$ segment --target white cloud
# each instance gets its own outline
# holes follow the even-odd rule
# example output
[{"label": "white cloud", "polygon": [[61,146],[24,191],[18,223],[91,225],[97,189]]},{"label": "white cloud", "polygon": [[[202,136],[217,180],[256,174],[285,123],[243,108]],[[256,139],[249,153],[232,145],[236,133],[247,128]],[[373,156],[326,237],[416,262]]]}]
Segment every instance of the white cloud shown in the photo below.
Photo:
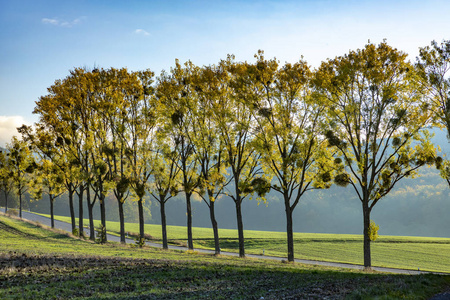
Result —
[{"label": "white cloud", "polygon": [[56,18],[51,19],[49,18],[45,18],[41,19],[41,22],[45,24],[48,24],[56,26],[65,27],[72,27],[82,22],[87,17],[83,16],[70,21],[62,20],[60,20]]},{"label": "white cloud", "polygon": [[81,17],[73,20],[72,23],[74,25],[81,23],[85,18],[86,20],[86,17],[84,16]]},{"label": "white cloud", "polygon": [[19,136],[19,133],[17,131],[17,127],[24,125],[22,124],[31,125],[26,122],[24,118],[20,116],[0,116],[0,147],[5,147],[6,144],[11,142],[11,138],[15,135],[15,136]]},{"label": "white cloud", "polygon": [[133,32],[136,34],[138,34],[146,36],[150,36],[150,33],[143,29],[137,29]]},{"label": "white cloud", "polygon": [[43,21],[41,22],[45,24],[58,25],[59,23],[59,21],[55,19],[44,18],[40,21]]}]

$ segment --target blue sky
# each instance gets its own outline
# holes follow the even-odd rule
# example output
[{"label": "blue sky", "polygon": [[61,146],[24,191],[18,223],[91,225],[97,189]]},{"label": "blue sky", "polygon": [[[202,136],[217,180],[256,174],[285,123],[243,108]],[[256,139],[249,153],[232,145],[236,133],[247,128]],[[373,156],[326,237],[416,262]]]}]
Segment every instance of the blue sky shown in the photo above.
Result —
[{"label": "blue sky", "polygon": [[237,60],[252,60],[258,49],[264,50],[267,57],[275,57],[282,62],[296,62],[302,55],[315,68],[322,61],[364,46],[369,41],[378,43],[384,39],[391,45],[410,54],[412,60],[417,56],[418,48],[428,45],[431,40],[441,41],[450,38],[450,0],[407,0],[387,1],[383,0],[335,1],[328,0],[308,1],[169,1],[85,1],[81,0],[73,1],[0,0],[0,147],[9,141],[16,127],[23,123],[30,124],[38,120],[32,113],[36,101],[56,79],[65,78],[74,67],[127,67],[131,70],[140,70],[149,68],[159,74],[162,69],[169,70],[174,64],[175,57],[183,61],[190,59],[197,65],[213,64],[233,53]]}]

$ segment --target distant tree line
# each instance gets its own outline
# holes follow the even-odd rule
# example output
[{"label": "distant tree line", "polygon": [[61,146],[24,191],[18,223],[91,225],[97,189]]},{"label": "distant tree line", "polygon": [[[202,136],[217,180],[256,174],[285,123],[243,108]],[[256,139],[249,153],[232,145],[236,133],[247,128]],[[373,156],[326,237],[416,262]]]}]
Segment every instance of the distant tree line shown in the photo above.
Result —
[{"label": "distant tree line", "polygon": [[[8,195],[13,191],[19,198],[21,216],[23,194],[29,192],[35,200],[48,193],[53,226],[53,201],[63,193],[67,193],[73,232],[83,236],[83,203],[87,203],[91,241],[95,239],[94,210],[98,202],[101,218],[99,241],[106,242],[105,196],[113,194],[118,204],[121,243],[125,243],[124,213],[123,206],[126,201],[137,201],[139,216],[139,244],[144,245],[144,202],[150,198],[159,204],[164,248],[168,249],[165,203],[181,192],[186,200],[188,248],[193,249],[191,198],[200,197],[208,207],[214,236],[216,254],[220,254],[218,227],[215,215],[215,200],[224,195],[229,196],[235,203],[240,258],[245,256],[242,202],[251,196],[265,202],[264,196],[271,190],[280,194],[285,208],[288,261],[294,261],[293,212],[304,194],[311,190],[329,188],[332,184],[351,187],[359,198],[363,209],[364,267],[371,268],[370,240],[376,233],[370,215],[373,208],[403,178],[415,176],[422,165],[435,165],[450,185],[450,163],[437,155],[437,150],[430,140],[431,136],[425,129],[431,126],[450,128],[450,92],[448,74],[450,58],[450,40],[420,49],[420,56],[415,64],[407,61],[407,55],[383,42],[378,45],[368,44],[363,48],[324,62],[313,71],[304,60],[282,65],[275,59],[266,59],[262,50],[255,55],[255,62],[237,62],[232,55],[214,65],[199,67],[189,61],[181,65],[177,60],[170,72],[163,71],[157,78],[151,70],[132,72],[125,69],[97,69],[74,68],[66,78],[57,80],[37,102],[34,112],[40,119],[34,126],[24,126],[17,128],[23,139],[14,138],[0,156],[0,184],[7,203]],[[78,197],[78,230],[76,224],[74,197]]]}]

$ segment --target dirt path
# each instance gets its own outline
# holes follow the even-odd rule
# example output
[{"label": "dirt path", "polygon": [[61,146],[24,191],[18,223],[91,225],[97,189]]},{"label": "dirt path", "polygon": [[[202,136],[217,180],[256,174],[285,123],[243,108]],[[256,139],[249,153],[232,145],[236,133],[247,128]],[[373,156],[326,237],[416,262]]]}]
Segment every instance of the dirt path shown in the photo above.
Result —
[{"label": "dirt path", "polygon": [[[343,263],[320,261],[300,259],[295,259],[295,262],[312,265],[327,266],[341,268],[362,270],[363,266],[359,265]],[[450,275],[450,274],[446,273],[427,272],[416,270],[399,269],[395,268],[372,267],[373,270],[381,272],[415,275],[431,273],[436,274]],[[23,218],[29,220],[41,223],[47,226],[50,226],[50,218],[42,216],[29,212],[23,212],[22,213]],[[286,260],[286,258],[280,257],[246,254],[247,257],[262,259],[277,260],[279,261]],[[71,224],[64,222],[55,220],[55,227],[66,231],[71,232]],[[108,234],[108,241],[120,242],[120,237]],[[169,245],[169,249],[187,251],[187,247]],[[157,243],[147,242],[146,245],[153,247],[161,248],[163,246]],[[214,250],[196,249],[196,251],[210,254],[214,254]],[[238,256],[238,253],[226,252],[221,252],[221,255]],[[136,242],[132,239],[126,239],[127,244]]]}]

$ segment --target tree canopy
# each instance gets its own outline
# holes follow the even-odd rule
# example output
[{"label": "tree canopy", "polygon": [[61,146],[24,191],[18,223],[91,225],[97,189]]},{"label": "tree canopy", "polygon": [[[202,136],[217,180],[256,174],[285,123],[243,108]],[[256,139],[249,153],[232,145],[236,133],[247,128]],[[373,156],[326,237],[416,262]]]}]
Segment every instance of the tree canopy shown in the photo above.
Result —
[{"label": "tree canopy", "polygon": [[335,163],[345,165],[345,170],[334,178],[336,184],[344,186],[348,185],[352,186],[362,204],[364,219],[364,266],[371,267],[369,230],[370,222],[370,213],[379,200],[391,191],[397,182],[406,177],[414,176],[418,168],[426,164],[434,164],[436,156],[436,149],[430,141],[430,137],[425,131],[422,135],[420,131],[430,124],[431,114],[423,100],[423,91],[417,81],[414,66],[406,60],[407,54],[397,50],[383,42],[379,45],[369,44],[364,48],[322,63],[315,76],[314,82],[319,91],[326,100],[326,106],[330,127],[325,134],[331,147],[337,149],[339,156]]}]

